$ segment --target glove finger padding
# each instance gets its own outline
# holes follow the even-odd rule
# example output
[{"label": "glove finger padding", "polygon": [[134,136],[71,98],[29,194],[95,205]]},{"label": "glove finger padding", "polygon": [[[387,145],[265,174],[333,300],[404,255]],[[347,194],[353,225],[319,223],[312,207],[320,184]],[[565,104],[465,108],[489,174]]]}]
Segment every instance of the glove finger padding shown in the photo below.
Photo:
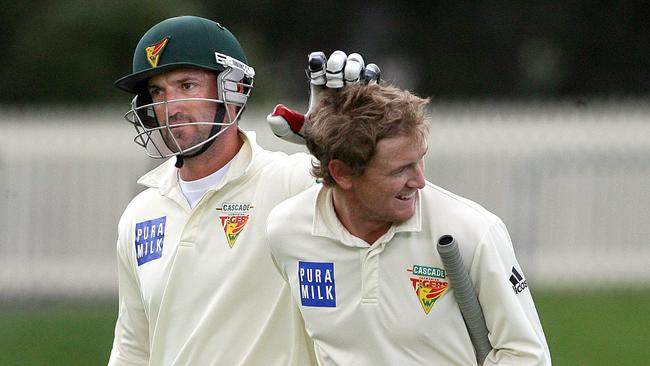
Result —
[{"label": "glove finger padding", "polygon": [[315,85],[321,86],[326,84],[326,69],[327,59],[323,52],[311,52],[308,57],[308,64],[307,73],[310,80],[310,84]]},{"label": "glove finger padding", "polygon": [[344,77],[346,83],[353,83],[359,81],[361,75],[365,67],[364,61],[361,55],[357,53],[353,53],[348,56],[347,61],[345,66]]},{"label": "glove finger padding", "polygon": [[347,83],[353,83],[361,81],[367,83],[371,81],[379,82],[380,78],[380,70],[378,66],[373,63],[365,65],[363,57],[358,53],[353,53],[347,56],[344,51],[336,50],[327,60],[323,52],[312,52],[309,56],[309,64],[308,73],[310,77],[311,84],[319,86],[325,85],[328,88],[336,89],[344,87]]},{"label": "glove finger padding", "polygon": [[347,55],[342,50],[338,50],[331,54],[328,60],[323,52],[313,52],[309,54],[309,66],[307,71],[310,77],[310,95],[309,108],[305,115],[308,121],[309,115],[315,110],[323,96],[323,91],[328,88],[331,89],[339,89],[350,83],[362,82],[364,83],[375,82],[379,82],[380,76],[380,71],[378,66],[373,63],[365,66],[363,57],[358,53],[354,53]]},{"label": "glove finger padding", "polygon": [[327,61],[326,74],[326,86],[329,88],[340,88],[344,86],[343,75],[345,67],[347,63],[347,55],[342,51],[338,50],[332,53]]},{"label": "glove finger padding", "polygon": [[381,72],[379,67],[376,64],[372,63],[366,66],[364,70],[362,70],[361,81],[365,83],[374,82],[379,82],[380,80],[380,76]]}]

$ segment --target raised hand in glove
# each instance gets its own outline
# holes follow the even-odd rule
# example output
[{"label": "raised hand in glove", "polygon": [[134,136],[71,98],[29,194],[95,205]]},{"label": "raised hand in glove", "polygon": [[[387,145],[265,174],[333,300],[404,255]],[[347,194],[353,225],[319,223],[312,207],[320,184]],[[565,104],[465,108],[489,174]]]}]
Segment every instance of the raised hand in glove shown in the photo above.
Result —
[{"label": "raised hand in glove", "polygon": [[323,52],[313,52],[309,54],[307,73],[310,83],[310,99],[308,111],[304,115],[281,104],[277,105],[267,117],[267,121],[275,135],[287,141],[304,145],[305,141],[303,132],[311,114],[318,104],[325,89],[340,89],[348,83],[367,82],[378,82],[380,78],[380,68],[374,64],[365,65],[362,56],[357,53],[347,55],[341,50],[333,52],[327,60]]}]

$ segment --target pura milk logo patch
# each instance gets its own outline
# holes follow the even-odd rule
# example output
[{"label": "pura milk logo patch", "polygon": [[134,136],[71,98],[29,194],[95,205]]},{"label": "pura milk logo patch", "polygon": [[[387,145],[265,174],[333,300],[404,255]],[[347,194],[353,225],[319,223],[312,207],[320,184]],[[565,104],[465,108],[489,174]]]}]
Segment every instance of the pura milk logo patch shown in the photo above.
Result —
[{"label": "pura milk logo patch", "polygon": [[150,261],[161,258],[163,252],[163,248],[165,232],[166,216],[162,217],[137,223],[135,229],[135,248],[138,265],[139,266]]},{"label": "pura milk logo patch", "polygon": [[334,263],[329,262],[308,262],[298,261],[298,277],[300,286],[299,291],[300,291],[301,303],[303,306],[318,307],[336,307],[335,277],[334,276]]}]

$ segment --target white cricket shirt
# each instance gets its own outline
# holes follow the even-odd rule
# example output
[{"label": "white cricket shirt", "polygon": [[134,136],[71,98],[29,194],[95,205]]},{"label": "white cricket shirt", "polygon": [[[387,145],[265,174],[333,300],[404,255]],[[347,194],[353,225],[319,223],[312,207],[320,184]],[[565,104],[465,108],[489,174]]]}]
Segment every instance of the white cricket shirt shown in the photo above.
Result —
[{"label": "white cricket shirt", "polygon": [[264,150],[255,143],[254,133],[239,132],[244,144],[218,185],[209,189],[192,210],[180,190],[173,158],[139,179],[139,183],[150,187],[131,201],[120,220],[117,247],[120,307],[109,365],[190,365],[194,366],[215,365],[223,366],[254,365],[298,366],[314,364],[312,344],[305,335],[303,323],[289,293],[289,288],[275,269],[264,240],[266,219],[271,208],[284,199],[315,183],[309,173],[311,156],[304,154],[288,155]]},{"label": "white cricket shirt", "polygon": [[[309,335],[313,338],[319,362],[324,365],[476,365],[474,351],[465,325],[435,246],[439,237],[446,234],[453,235],[459,243],[461,254],[478,294],[494,349],[488,356],[484,365],[550,365],[550,354],[532,298],[505,227],[501,220],[477,204],[453,194],[428,182],[418,193],[415,214],[407,221],[394,226],[371,246],[348,232],[335,215],[329,187],[316,186],[282,203],[272,210],[267,226],[267,237],[276,266],[291,287],[292,297],[299,306]],[[516,287],[510,277],[518,281]]]}]

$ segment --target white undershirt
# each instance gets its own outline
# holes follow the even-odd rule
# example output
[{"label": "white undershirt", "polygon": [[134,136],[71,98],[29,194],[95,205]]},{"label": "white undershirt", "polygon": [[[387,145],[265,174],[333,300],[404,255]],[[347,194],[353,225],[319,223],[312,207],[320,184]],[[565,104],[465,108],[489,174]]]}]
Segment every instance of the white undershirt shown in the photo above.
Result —
[{"label": "white undershirt", "polygon": [[218,185],[229,168],[231,162],[229,162],[217,171],[205,177],[191,181],[185,181],[178,175],[179,184],[182,192],[192,209],[196,206],[207,190]]}]

